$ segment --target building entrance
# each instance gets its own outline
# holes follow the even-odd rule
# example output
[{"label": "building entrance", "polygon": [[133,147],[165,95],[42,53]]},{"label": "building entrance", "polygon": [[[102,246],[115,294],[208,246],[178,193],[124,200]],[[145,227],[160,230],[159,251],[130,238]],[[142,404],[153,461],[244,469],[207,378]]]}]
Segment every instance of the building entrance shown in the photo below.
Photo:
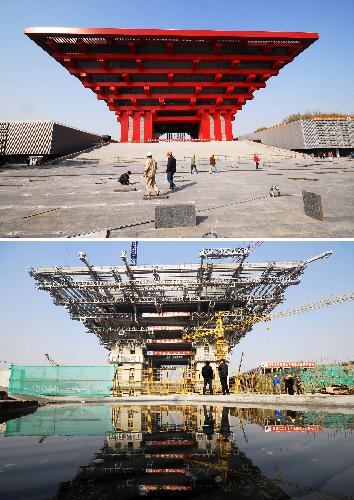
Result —
[{"label": "building entrance", "polygon": [[158,123],[154,124],[153,133],[155,139],[159,139],[163,136],[168,140],[182,140],[199,139],[199,128],[198,123],[185,123]]}]

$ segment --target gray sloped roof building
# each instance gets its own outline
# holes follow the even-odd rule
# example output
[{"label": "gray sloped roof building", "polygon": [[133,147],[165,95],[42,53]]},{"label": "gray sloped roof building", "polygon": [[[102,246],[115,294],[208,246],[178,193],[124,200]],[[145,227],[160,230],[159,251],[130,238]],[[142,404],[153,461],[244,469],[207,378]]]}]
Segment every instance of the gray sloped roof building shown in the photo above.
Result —
[{"label": "gray sloped roof building", "polygon": [[286,149],[303,150],[339,148],[337,149],[350,149],[354,148],[354,120],[350,117],[341,119],[304,119],[288,123],[281,124],[275,127],[242,136],[238,139],[243,140],[251,140]]}]

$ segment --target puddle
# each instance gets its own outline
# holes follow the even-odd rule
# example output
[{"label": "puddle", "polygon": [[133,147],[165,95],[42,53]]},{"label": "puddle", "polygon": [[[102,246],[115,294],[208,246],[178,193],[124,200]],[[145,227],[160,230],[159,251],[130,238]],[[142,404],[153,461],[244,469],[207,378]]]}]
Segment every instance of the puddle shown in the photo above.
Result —
[{"label": "puddle", "polygon": [[137,498],[144,496],[159,498],[170,496],[216,499],[225,498],[350,498],[353,491],[353,472],[354,468],[353,445],[354,414],[298,412],[288,410],[244,408],[203,405],[196,406],[178,405],[151,406],[129,405],[87,405],[57,405],[41,407],[36,413],[7,421],[0,435],[0,494],[5,499],[74,498]]}]

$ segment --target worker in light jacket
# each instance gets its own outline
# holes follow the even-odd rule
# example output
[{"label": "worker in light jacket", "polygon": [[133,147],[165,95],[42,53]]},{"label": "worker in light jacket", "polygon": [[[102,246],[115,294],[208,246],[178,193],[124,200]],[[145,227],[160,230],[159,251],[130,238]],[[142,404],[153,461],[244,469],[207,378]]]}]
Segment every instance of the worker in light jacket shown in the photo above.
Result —
[{"label": "worker in light jacket", "polygon": [[158,196],[160,192],[156,183],[156,178],[157,164],[155,160],[153,159],[151,151],[146,154],[146,159],[145,163],[144,174],[143,174],[146,180],[146,195],[149,199],[150,196],[151,190],[153,188],[156,193]]}]

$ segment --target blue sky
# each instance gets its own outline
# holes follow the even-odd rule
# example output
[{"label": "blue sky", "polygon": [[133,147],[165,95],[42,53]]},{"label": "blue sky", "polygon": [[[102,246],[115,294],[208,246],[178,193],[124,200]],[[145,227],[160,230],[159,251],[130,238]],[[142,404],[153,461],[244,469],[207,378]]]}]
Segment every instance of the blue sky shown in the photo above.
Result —
[{"label": "blue sky", "polygon": [[264,125],[271,125],[279,122],[290,113],[310,110],[335,111],[354,114],[354,68],[352,63],[354,42],[353,20],[354,16],[354,0],[255,0],[248,2],[237,0],[180,0],[173,2],[158,0],[135,0],[130,1],[96,0],[0,0],[0,43],[2,76],[0,82],[0,120],[54,120],[87,130],[118,136],[119,127],[112,112],[87,89],[22,33],[26,26],[104,27],[149,28],[257,30],[318,32],[321,39],[280,72],[279,76],[270,80],[266,88],[257,92],[253,101],[247,103],[243,110],[237,114],[234,129],[234,135],[246,133]]},{"label": "blue sky", "polygon": [[[126,250],[130,255],[130,241],[79,242],[31,242],[1,241],[0,246],[0,273],[3,284],[0,288],[1,348],[0,359],[20,364],[47,364],[43,353],[48,353],[60,364],[106,364],[108,352],[102,348],[94,335],[86,333],[82,324],[72,321],[64,308],[54,306],[48,293],[36,290],[34,281],[26,271],[26,267],[66,266],[81,265],[77,255],[77,251],[85,251],[90,262],[96,265],[120,265],[120,250]],[[309,313],[304,313],[272,322],[269,331],[264,324],[259,324],[234,350],[231,366],[234,370],[238,364],[241,352],[245,351],[244,368],[251,368],[263,361],[294,360],[298,359],[322,361],[354,359],[353,323],[354,319],[354,301]],[[289,288],[286,293],[286,302],[278,308],[286,308],[312,301],[326,296],[340,294],[353,290],[354,273],[353,258],[354,242],[315,242],[265,242],[250,256],[249,261],[288,260],[302,260],[331,249],[334,253],[330,258],[310,264],[302,277],[301,284]],[[226,242],[212,240],[191,242],[139,242],[139,264],[150,263],[160,264],[197,262],[200,248],[240,246],[240,242]]]}]

